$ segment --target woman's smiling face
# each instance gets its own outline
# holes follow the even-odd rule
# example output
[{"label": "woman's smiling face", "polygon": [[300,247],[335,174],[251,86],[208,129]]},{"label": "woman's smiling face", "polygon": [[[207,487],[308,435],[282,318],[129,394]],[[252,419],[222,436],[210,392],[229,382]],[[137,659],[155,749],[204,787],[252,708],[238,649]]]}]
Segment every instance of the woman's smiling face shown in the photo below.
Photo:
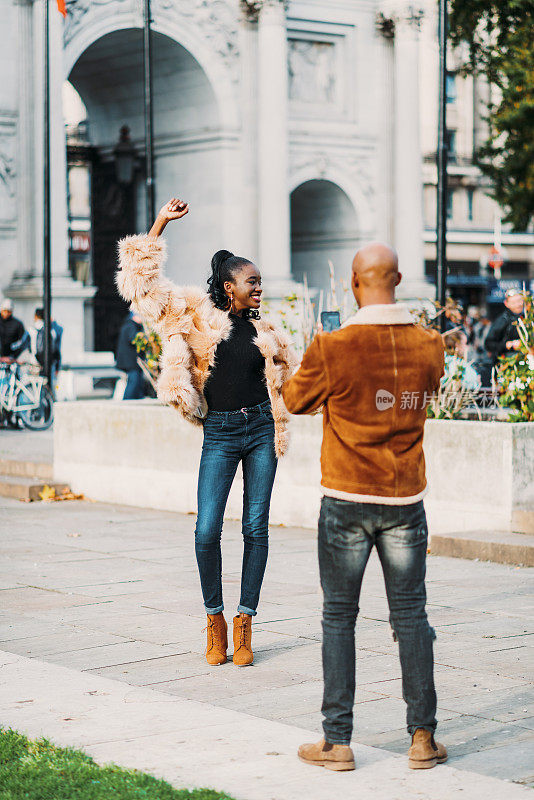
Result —
[{"label": "woman's smiling face", "polygon": [[233,310],[239,312],[249,309],[257,310],[260,306],[262,293],[261,280],[261,275],[259,270],[253,263],[244,263],[233,275],[233,280],[225,282],[224,287],[228,296],[233,299]]}]

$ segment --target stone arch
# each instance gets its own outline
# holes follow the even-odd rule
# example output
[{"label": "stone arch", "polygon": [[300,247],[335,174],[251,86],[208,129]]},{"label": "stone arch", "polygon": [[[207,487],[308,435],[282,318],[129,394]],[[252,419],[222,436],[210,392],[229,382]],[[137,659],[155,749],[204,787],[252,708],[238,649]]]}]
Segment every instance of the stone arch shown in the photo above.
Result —
[{"label": "stone arch", "polygon": [[[124,311],[113,280],[116,263],[116,243],[119,238],[151,226],[145,215],[143,83],[141,30],[114,24],[114,29],[93,40],[73,64],[67,77],[87,108],[86,130],[91,159],[91,278],[97,289],[94,301],[94,338],[97,349],[111,349]],[[154,36],[154,137],[156,209],[172,196],[179,196],[190,202],[193,212],[184,223],[171,225],[168,230],[169,260],[166,270],[170,278],[181,284],[204,283],[211,254],[219,249],[223,231],[220,210],[222,205],[225,168],[224,137],[214,87],[201,65],[188,49],[171,36],[156,30]],[[137,155],[134,179],[126,185],[118,181],[114,152],[122,126],[127,126]]]},{"label": "stone arch", "polygon": [[322,180],[335,185],[350,199],[356,214],[359,237],[364,238],[373,237],[375,228],[374,207],[374,194],[368,178],[359,177],[355,172],[342,163],[338,163],[326,157],[318,157],[308,161],[303,165],[292,170],[289,183],[289,191],[291,195],[300,185],[312,180]]},{"label": "stone arch", "polygon": [[328,260],[333,261],[337,278],[346,278],[350,269],[351,262],[360,240],[357,213],[351,198],[336,182],[323,178],[312,178],[297,185],[291,193],[290,201],[291,209],[291,258],[293,279],[301,282],[305,273],[312,289],[328,289],[330,282]]},{"label": "stone arch", "polygon": [[[228,67],[224,59],[210,47],[205,38],[201,36],[199,30],[187,20],[178,21],[155,10],[154,14],[153,31],[172,39],[190,53],[208,77],[216,99],[221,127],[234,129],[239,115],[236,93]],[[78,60],[91,45],[106,35],[120,30],[135,29],[141,30],[142,26],[138,15],[131,13],[114,14],[93,12],[89,17],[84,19],[67,43],[64,50],[64,71],[66,80]]]}]

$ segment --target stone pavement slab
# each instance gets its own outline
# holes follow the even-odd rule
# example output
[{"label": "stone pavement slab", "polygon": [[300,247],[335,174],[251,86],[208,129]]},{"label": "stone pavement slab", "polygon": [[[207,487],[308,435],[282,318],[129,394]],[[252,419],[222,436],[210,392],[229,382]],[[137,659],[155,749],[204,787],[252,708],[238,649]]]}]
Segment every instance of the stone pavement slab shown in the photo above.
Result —
[{"label": "stone pavement slab", "polygon": [[[272,528],[268,568],[259,612],[254,622],[255,666],[246,670],[235,670],[232,664],[210,669],[203,658],[205,621],[193,548],[193,516],[84,502],[29,505],[0,499],[0,517],[5,534],[0,541],[0,649],[63,667],[72,667],[88,676],[118,682],[128,690],[157,691],[170,699],[195,701],[256,719],[308,730],[311,741],[321,732],[321,597],[318,585],[316,542],[312,532],[294,528]],[[451,767],[521,781],[534,782],[532,760],[533,724],[534,624],[530,607],[533,584],[532,569],[430,556],[428,563],[428,612],[437,633],[435,651],[439,733],[449,748]],[[354,738],[357,743],[379,747],[394,754],[406,752],[407,741],[397,645],[392,640],[380,566],[373,554],[364,581],[357,631],[357,682]],[[242,546],[239,524],[227,522],[223,534],[224,591],[228,617],[238,603]]]},{"label": "stone pavement slab", "polygon": [[0,428],[0,454],[2,458],[15,460],[36,462],[43,463],[52,463],[53,459],[53,432],[51,429],[44,431],[29,431],[25,429],[18,430],[5,428]]},{"label": "stone pavement slab", "polygon": [[331,800],[333,796],[372,797],[376,800],[456,800],[460,796],[475,800],[518,800],[532,795],[525,787],[443,765],[428,771],[409,771],[406,757],[358,744],[354,745],[357,769],[348,773],[335,773],[301,764],[296,757],[296,749],[308,735],[299,728],[204,703],[171,697],[159,691],[128,686],[119,682],[7,653],[0,653],[0,706],[3,724],[11,726],[33,737],[46,736],[59,744],[80,747],[101,763],[112,761],[124,766],[147,771],[178,786],[205,786],[222,790],[241,800]]}]

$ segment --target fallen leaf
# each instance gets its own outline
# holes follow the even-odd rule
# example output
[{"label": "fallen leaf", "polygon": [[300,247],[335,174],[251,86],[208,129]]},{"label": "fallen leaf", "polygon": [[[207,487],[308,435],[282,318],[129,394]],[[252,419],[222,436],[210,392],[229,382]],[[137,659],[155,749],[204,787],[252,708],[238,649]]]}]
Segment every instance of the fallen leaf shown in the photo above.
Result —
[{"label": "fallen leaf", "polygon": [[55,489],[45,484],[41,492],[39,492],[39,496],[43,502],[54,500],[56,497],[56,493]]}]

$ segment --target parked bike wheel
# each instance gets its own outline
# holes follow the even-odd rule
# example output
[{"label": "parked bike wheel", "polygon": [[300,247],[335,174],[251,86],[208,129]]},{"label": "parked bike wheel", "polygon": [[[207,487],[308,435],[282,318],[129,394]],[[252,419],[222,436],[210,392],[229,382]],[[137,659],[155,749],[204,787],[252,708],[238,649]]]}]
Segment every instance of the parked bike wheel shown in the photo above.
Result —
[{"label": "parked bike wheel", "polygon": [[25,427],[31,430],[44,430],[50,427],[53,421],[54,416],[53,399],[52,395],[48,387],[43,385],[41,389],[38,403],[33,408],[17,409],[17,405],[25,405],[28,401],[22,390],[18,391],[15,401],[15,410]]}]

